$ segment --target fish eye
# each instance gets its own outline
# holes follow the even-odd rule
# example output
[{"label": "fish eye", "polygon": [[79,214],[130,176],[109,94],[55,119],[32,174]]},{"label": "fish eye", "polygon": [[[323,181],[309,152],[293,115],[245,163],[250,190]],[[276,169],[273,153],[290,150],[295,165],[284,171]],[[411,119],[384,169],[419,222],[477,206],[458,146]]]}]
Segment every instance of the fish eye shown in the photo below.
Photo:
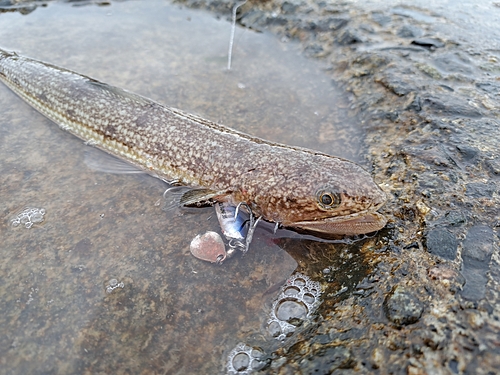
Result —
[{"label": "fish eye", "polygon": [[328,209],[335,208],[339,206],[341,201],[339,193],[335,193],[327,190],[319,190],[317,193],[317,198],[319,205],[323,208]]}]

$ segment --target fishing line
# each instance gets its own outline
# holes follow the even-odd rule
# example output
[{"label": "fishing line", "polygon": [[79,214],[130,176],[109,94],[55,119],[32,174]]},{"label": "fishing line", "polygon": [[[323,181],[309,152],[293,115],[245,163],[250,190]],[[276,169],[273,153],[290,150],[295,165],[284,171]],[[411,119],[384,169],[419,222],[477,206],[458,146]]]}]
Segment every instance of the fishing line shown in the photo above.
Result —
[{"label": "fishing line", "polygon": [[248,0],[245,0],[238,3],[237,3],[233,6],[232,15],[231,31],[229,44],[228,59],[227,70],[230,70],[231,68],[232,57],[232,53],[234,38],[236,24],[236,20],[237,10],[240,6],[244,5],[247,1]]},{"label": "fishing line", "polygon": [[[237,38],[236,43],[235,40],[236,25],[237,13],[238,9],[248,1],[244,0],[239,2],[238,2],[233,6],[231,14],[232,14],[231,21],[231,25],[229,43],[228,54],[228,58],[226,67],[225,72],[231,72],[232,59],[233,55],[233,48],[243,36],[246,30],[246,28],[243,29],[241,33]],[[227,87],[228,83],[228,75],[225,75],[222,84],[222,88]],[[223,116],[219,116],[218,121],[220,124],[224,123]],[[219,97],[217,100],[219,103],[223,94],[223,90],[219,92]],[[221,107],[225,108],[225,105]]]}]

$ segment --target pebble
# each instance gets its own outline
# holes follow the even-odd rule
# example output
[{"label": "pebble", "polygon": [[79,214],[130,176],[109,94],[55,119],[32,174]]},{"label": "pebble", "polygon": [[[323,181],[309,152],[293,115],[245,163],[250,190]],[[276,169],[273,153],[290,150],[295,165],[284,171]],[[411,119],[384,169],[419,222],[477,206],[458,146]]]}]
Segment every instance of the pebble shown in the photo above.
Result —
[{"label": "pebble", "polygon": [[451,233],[447,230],[442,228],[437,228],[429,231],[425,236],[425,244],[429,253],[433,254],[445,259],[450,260],[454,260],[456,256],[457,252],[458,245],[458,241],[455,235]]},{"label": "pebble", "polygon": [[423,312],[423,304],[414,294],[405,287],[401,286],[396,286],[390,294],[386,298],[384,302],[384,310],[388,319],[398,326],[403,326],[416,323],[420,318]]}]

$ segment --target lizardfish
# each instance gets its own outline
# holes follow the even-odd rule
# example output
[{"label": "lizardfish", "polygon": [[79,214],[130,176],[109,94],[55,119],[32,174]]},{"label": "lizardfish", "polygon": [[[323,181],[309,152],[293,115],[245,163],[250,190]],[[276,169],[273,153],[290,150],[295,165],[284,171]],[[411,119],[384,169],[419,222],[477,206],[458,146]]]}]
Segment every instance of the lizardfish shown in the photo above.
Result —
[{"label": "lizardfish", "polygon": [[386,195],[374,182],[369,173],[353,162],[312,150],[270,142],[226,127],[176,109],[165,106],[143,97],[72,71],[0,49],[0,79],[25,101],[61,127],[90,144],[127,161],[164,180],[173,180],[192,188],[181,197],[180,204],[188,206],[205,203],[227,202],[235,206],[243,202],[255,216],[284,227],[324,234],[359,234],[380,230],[386,223],[384,216],[376,212],[385,203]]}]

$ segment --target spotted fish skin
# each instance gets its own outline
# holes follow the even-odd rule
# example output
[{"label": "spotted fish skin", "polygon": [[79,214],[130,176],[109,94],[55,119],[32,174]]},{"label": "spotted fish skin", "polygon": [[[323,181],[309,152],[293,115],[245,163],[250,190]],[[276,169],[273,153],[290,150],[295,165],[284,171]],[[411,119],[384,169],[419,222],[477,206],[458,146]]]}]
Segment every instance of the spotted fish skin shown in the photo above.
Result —
[{"label": "spotted fish skin", "polygon": [[[369,232],[383,228],[386,219],[375,211],[384,204],[386,197],[367,172],[355,163],[315,151],[269,142],[243,133],[173,108],[167,107],[146,98],[65,69],[0,49],[0,80],[29,104],[64,129],[90,144],[146,170],[160,178],[178,180],[181,184],[211,192],[210,199],[235,204],[245,201],[255,214],[268,221],[280,223],[285,226],[333,234],[355,234]],[[335,199],[333,204],[319,192],[325,192]]]}]

